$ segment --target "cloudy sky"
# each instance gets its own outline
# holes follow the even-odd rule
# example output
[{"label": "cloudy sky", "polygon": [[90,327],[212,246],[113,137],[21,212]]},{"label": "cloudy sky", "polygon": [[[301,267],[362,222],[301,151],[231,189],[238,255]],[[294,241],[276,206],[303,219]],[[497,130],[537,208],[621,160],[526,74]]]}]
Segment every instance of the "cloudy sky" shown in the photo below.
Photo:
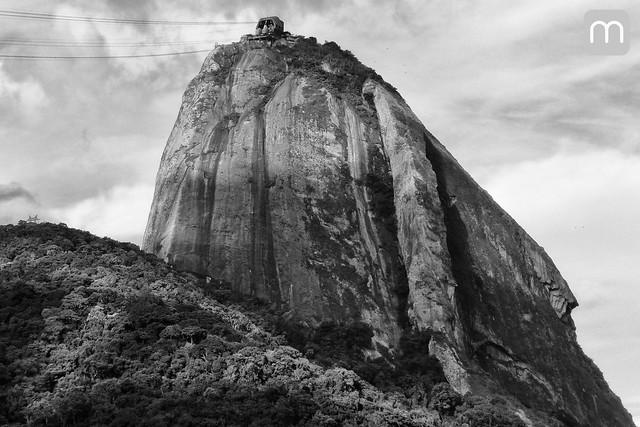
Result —
[{"label": "cloudy sky", "polygon": [[[625,9],[640,29],[640,3],[636,0],[565,1],[445,0],[395,2],[344,0],[337,2],[198,0],[191,1],[65,0],[0,0],[0,9],[82,16],[145,19],[253,21],[261,16],[277,14],[285,20],[288,31],[334,41],[353,52],[398,89],[425,124],[476,179],[550,254],[582,304],[573,313],[582,347],[596,362],[612,387],[640,423],[640,291],[636,287],[640,270],[640,30],[632,36],[630,53],[622,56],[593,56],[584,54],[583,15],[590,9]],[[22,60],[0,58],[0,223],[9,223],[34,215],[122,240],[140,243],[151,201],[155,175],[164,145],[178,111],[182,92],[207,53],[182,56],[132,59]],[[196,26],[134,25],[52,20],[22,20],[0,15],[0,55],[122,55],[210,49],[214,42],[229,42],[252,30],[253,24]],[[57,46],[71,41],[84,43],[97,40],[107,42],[109,47]],[[131,43],[158,44],[172,41],[172,45],[126,46]],[[9,44],[17,39],[34,43]]]}]

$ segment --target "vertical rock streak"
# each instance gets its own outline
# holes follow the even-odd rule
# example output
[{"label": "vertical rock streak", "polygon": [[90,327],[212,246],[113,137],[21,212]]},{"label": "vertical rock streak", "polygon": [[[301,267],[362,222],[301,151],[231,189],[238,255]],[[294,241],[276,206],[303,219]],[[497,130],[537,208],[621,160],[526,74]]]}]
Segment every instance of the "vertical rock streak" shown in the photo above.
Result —
[{"label": "vertical rock streak", "polygon": [[273,251],[273,242],[270,210],[269,205],[269,190],[273,185],[269,178],[268,167],[265,152],[265,132],[264,113],[262,109],[258,109],[255,113],[256,117],[256,128],[254,134],[251,187],[251,193],[253,198],[252,213],[252,256],[250,262],[252,270],[252,284],[251,291],[254,296],[262,299],[280,302],[279,288]]},{"label": "vertical rock streak", "polygon": [[[210,159],[210,167],[203,171],[204,191],[204,203],[205,207],[202,213],[203,233],[199,234],[200,238],[205,239],[203,253],[210,254],[212,247],[212,223],[213,217],[210,213],[214,211],[215,206],[216,186],[216,180],[221,154],[226,148],[230,130],[227,124],[221,132],[219,126],[214,127],[208,139],[205,153],[209,155]],[[209,271],[210,267],[210,257],[208,256],[202,259],[203,264],[202,271]]]},{"label": "vertical rock streak", "polygon": [[451,272],[456,284],[455,292],[456,314],[457,318],[461,320],[460,324],[466,338],[460,342],[466,352],[470,351],[469,342],[474,340],[472,325],[473,321],[472,314],[465,308],[471,305],[467,302],[480,295],[472,290],[476,287],[476,277],[473,270],[473,261],[469,252],[467,231],[464,223],[461,218],[455,203],[452,203],[447,187],[446,176],[443,171],[442,160],[440,154],[430,142],[428,137],[424,134],[425,153],[435,173],[437,182],[437,192],[443,211],[443,218],[446,231],[446,240],[449,257],[451,261]]}]

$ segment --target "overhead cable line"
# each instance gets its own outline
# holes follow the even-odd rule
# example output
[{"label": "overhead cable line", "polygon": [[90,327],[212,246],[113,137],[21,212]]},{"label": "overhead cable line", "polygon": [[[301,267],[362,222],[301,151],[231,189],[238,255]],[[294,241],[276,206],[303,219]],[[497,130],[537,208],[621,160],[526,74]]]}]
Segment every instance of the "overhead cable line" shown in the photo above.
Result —
[{"label": "overhead cable line", "polygon": [[[32,42],[37,43],[41,42],[46,43],[82,43],[80,44],[103,43],[107,39],[104,37],[90,39],[60,38],[2,38],[1,40],[9,42]],[[139,43],[131,38],[123,38],[113,39],[109,38],[110,41],[116,43]],[[166,43],[181,42],[181,40],[150,40],[150,42]],[[199,40],[187,40],[183,42],[194,42],[214,41],[211,39],[203,39]]]},{"label": "overhead cable line", "polygon": [[215,25],[243,25],[254,24],[256,21],[185,21],[163,20],[139,19],[112,18],[66,15],[9,10],[0,10],[0,16],[13,18],[26,19],[53,20],[108,23],[113,23],[139,25],[202,25],[206,26]]},{"label": "overhead cable line", "polygon": [[198,50],[177,52],[146,54],[120,55],[107,55],[85,56],[56,56],[52,55],[48,56],[28,55],[18,55],[0,54],[0,58],[15,59],[38,59],[59,60],[82,59],[100,59],[123,58],[159,57],[172,56],[184,55],[208,52],[210,52],[210,48],[205,50]]},{"label": "overhead cable line", "polygon": [[11,39],[0,39],[0,45],[39,47],[78,47],[82,48],[101,47],[140,47],[163,46],[179,46],[199,44],[212,44],[216,42],[210,40],[188,41],[173,41],[151,42],[116,42],[98,41],[90,42],[68,41],[46,41]]}]

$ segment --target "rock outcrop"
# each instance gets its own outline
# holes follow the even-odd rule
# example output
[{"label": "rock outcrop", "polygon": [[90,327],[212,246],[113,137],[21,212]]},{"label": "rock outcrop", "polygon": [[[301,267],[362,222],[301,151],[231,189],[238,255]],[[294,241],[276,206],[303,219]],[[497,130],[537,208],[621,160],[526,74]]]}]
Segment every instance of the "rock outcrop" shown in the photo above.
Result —
[{"label": "rock outcrop", "polygon": [[287,320],[315,326],[327,321],[342,323],[363,322],[371,326],[374,344],[367,356],[393,360],[401,337],[410,331],[423,331],[430,336],[429,353],[439,359],[449,383],[459,392],[509,395],[522,404],[523,414],[541,410],[561,426],[633,426],[631,418],[603,379],[601,373],[578,346],[570,311],[578,305],[568,286],[544,250],[483,191],[423,125],[393,88],[332,42],[321,46],[310,39],[300,39],[295,44],[250,42],[219,46],[210,54],[184,94],[181,110],[163,154],[143,248],[184,270],[227,281],[236,292],[268,301],[283,310]]}]

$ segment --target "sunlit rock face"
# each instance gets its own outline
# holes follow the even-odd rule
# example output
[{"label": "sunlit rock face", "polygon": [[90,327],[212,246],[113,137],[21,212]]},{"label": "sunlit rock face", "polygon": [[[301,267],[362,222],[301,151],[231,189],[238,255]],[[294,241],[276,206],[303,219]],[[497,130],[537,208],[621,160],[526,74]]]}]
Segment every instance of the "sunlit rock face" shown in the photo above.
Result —
[{"label": "sunlit rock face", "polygon": [[632,425],[631,419],[598,370],[578,346],[570,313],[578,303],[545,251],[481,189],[437,140],[426,129],[395,90],[336,44],[317,45],[314,40],[303,39],[287,44],[238,43],[216,47],[185,91],[179,116],[165,148],[157,178],[155,194],[144,239],[144,248],[183,269],[226,281],[239,293],[271,302],[285,313],[285,318],[316,326],[324,321],[368,323],[375,337],[371,355],[392,358],[401,336],[411,329],[430,334],[430,352],[439,359],[449,382],[457,391],[510,395],[523,404],[525,419],[542,410],[560,425]]}]

